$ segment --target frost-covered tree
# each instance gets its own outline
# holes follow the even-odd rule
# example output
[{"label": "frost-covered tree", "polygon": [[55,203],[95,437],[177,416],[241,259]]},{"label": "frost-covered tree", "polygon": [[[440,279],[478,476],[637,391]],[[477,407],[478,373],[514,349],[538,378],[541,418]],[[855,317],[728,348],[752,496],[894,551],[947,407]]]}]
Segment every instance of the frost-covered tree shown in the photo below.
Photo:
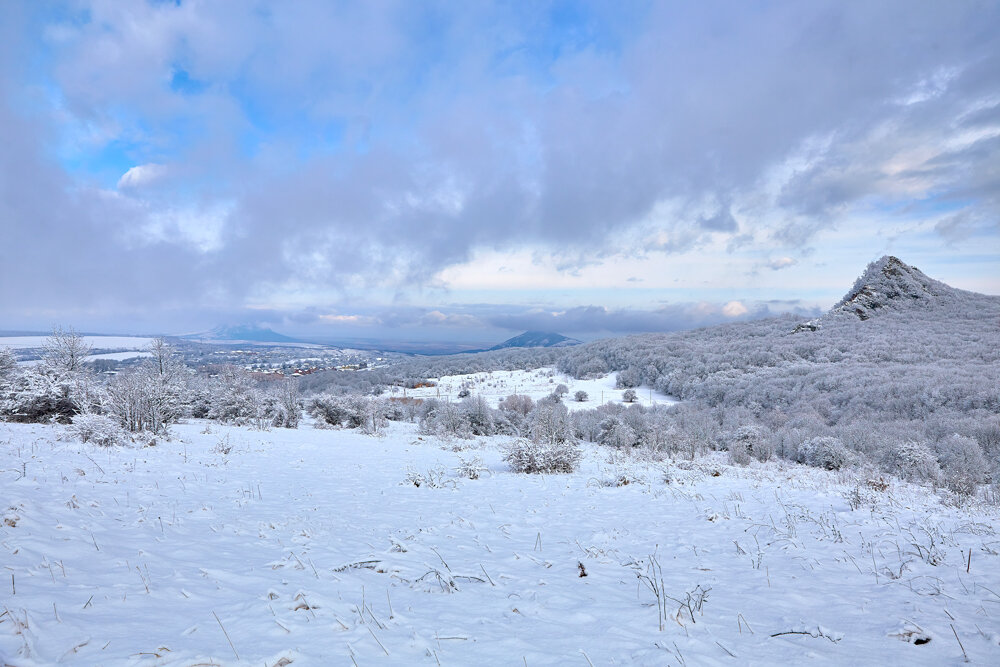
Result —
[{"label": "frost-covered tree", "polygon": [[15,358],[9,348],[5,347],[0,347],[0,382],[11,375],[17,367],[17,363]]},{"label": "frost-covered tree", "polygon": [[578,390],[574,395],[574,400],[577,402],[586,402],[589,397],[586,391]]},{"label": "frost-covered tree", "polygon": [[157,433],[165,431],[166,427],[180,416],[183,408],[182,401],[186,388],[184,380],[185,372],[182,366],[174,360],[168,347],[163,345],[152,349],[154,356],[137,367],[120,372],[111,378],[105,386],[102,403],[105,410],[117,418],[122,427],[131,432],[146,431]]},{"label": "frost-covered tree", "polygon": [[638,398],[637,392],[633,389],[630,388],[625,390],[622,395],[623,401],[627,403],[631,403],[635,402]]},{"label": "frost-covered tree", "polygon": [[297,428],[300,420],[301,409],[299,403],[300,399],[299,384],[298,379],[289,379],[280,383],[274,393],[277,400],[277,409],[275,415],[272,419],[272,425],[289,428]]},{"label": "frost-covered tree", "polygon": [[247,424],[260,425],[266,418],[263,395],[246,369],[230,365],[222,368],[217,378],[217,388],[210,407],[208,417],[216,420],[238,424]]},{"label": "frost-covered tree", "polygon": [[549,444],[568,442],[575,442],[576,438],[568,416],[568,411],[565,405],[559,402],[547,400],[541,400],[536,405],[529,418],[531,436],[534,441]]},{"label": "frost-covered tree", "polygon": [[630,448],[639,445],[639,437],[635,429],[618,416],[611,416],[604,420],[601,425],[600,443],[609,446],[617,448]]},{"label": "frost-covered tree", "polygon": [[46,366],[59,375],[66,375],[82,371],[85,358],[90,354],[91,348],[84,338],[71,327],[67,330],[56,326],[44,345],[43,359]]}]

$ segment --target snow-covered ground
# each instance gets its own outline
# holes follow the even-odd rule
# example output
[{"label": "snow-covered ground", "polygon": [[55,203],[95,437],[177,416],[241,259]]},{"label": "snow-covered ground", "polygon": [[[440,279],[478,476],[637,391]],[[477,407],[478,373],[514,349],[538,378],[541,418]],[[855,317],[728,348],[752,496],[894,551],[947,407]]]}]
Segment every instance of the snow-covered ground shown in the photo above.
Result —
[{"label": "snow-covered ground", "polygon": [[[542,368],[534,370],[496,371],[447,376],[440,378],[430,378],[437,386],[406,389],[406,396],[417,398],[437,398],[455,400],[462,387],[468,387],[472,394],[482,396],[496,409],[502,399],[512,394],[526,395],[536,400],[551,394],[559,384],[565,384],[570,391],[564,398],[564,402],[570,410],[591,409],[608,402],[622,402],[623,389],[615,389],[615,374],[610,374],[599,379],[579,380],[551,368]],[[647,406],[654,404],[667,405],[675,403],[675,399],[647,387],[636,388],[637,402]],[[587,401],[579,402],[573,399],[577,391],[585,391],[588,396]],[[402,389],[394,388],[393,395],[402,395]]]},{"label": "snow-covered ground", "polygon": [[[944,664],[1000,662],[1000,547],[995,508],[946,507],[927,489],[776,463],[739,469],[717,460],[646,462],[610,457],[607,449],[589,448],[578,474],[514,475],[502,460],[499,438],[446,442],[419,436],[411,424],[391,424],[384,438],[310,427],[262,432],[195,421],[173,427],[174,438],[149,447],[103,449],[71,440],[59,426],[0,424],[0,665],[321,665],[334,664],[517,665]],[[486,469],[478,480],[461,477],[455,469],[478,456]]]}]

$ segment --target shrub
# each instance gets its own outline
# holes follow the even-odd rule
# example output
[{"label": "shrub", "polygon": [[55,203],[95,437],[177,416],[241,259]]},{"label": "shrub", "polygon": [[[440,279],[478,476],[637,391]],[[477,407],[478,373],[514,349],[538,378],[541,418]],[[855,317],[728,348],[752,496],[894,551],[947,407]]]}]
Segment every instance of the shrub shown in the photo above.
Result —
[{"label": "shrub", "polygon": [[461,477],[473,480],[479,479],[482,474],[489,469],[484,464],[482,458],[478,456],[472,456],[469,460],[459,456],[460,463],[455,469],[456,474]]},{"label": "shrub", "polygon": [[71,424],[67,426],[67,432],[73,437],[84,443],[88,442],[105,447],[122,445],[129,441],[127,434],[116,419],[105,415],[87,414],[75,415]]},{"label": "shrub", "polygon": [[883,462],[887,470],[900,477],[906,479],[920,481],[938,482],[941,475],[940,467],[934,454],[925,444],[914,441],[902,441],[894,444],[886,453]]},{"label": "shrub", "polygon": [[942,468],[945,485],[953,492],[964,495],[974,495],[979,485],[986,482],[986,477],[989,466],[978,443],[970,438],[955,434],[940,441],[937,446],[938,454],[938,460]]},{"label": "shrub", "polygon": [[722,443],[729,452],[730,461],[735,464],[744,466],[749,464],[753,458],[763,462],[769,460],[773,454],[773,447],[767,439],[765,430],[757,425],[745,425],[725,435]]},{"label": "shrub", "polygon": [[831,437],[814,437],[800,444],[797,449],[796,460],[807,465],[828,470],[838,470],[851,464],[854,460],[854,455],[839,439]]},{"label": "shrub", "polygon": [[570,473],[576,469],[582,456],[580,448],[574,443],[570,441],[556,442],[535,442],[523,439],[516,439],[504,448],[504,460],[510,465],[513,472],[522,473]]}]

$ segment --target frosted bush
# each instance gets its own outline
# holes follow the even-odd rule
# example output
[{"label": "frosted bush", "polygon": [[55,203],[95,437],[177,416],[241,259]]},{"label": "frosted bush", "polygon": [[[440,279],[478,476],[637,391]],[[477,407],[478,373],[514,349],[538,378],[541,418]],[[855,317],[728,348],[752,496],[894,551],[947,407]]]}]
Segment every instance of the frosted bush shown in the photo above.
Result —
[{"label": "frosted bush", "polygon": [[461,477],[473,480],[479,479],[483,473],[489,469],[484,465],[482,458],[478,456],[472,456],[469,460],[459,456],[460,464],[455,469],[456,474]]},{"label": "frosted bush", "polygon": [[757,425],[743,425],[733,432],[726,434],[722,443],[729,452],[730,461],[735,464],[743,466],[748,465],[753,458],[763,462],[769,460],[773,454],[773,448],[764,429]]},{"label": "frosted bush", "polygon": [[504,460],[510,465],[513,472],[522,473],[569,473],[575,471],[582,456],[580,448],[571,441],[543,442],[535,442],[523,439],[516,439],[504,448]]},{"label": "frosted bush", "polygon": [[87,442],[106,447],[122,445],[129,441],[128,435],[116,420],[106,415],[86,414],[75,415],[72,423],[67,426],[67,432],[74,438],[86,443]]},{"label": "frosted bush", "polygon": [[798,445],[796,460],[807,465],[828,470],[839,470],[853,463],[855,459],[853,454],[839,439],[830,437],[814,437]]},{"label": "frosted bush", "polygon": [[986,482],[989,465],[980,447],[976,441],[970,438],[955,434],[940,441],[937,446],[938,457],[943,473],[944,484],[952,491],[962,495],[974,495],[979,485]]},{"label": "frosted bush", "polygon": [[935,482],[939,481],[941,474],[940,466],[934,454],[925,444],[913,441],[905,441],[897,443],[890,447],[885,456],[883,462],[887,470],[902,478],[911,480]]}]

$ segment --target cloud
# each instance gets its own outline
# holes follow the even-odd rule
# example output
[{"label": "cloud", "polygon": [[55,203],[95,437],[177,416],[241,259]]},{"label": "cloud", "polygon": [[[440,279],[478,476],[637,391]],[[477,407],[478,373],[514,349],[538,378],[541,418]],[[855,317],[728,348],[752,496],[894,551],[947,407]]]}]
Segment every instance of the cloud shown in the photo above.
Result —
[{"label": "cloud", "polygon": [[[280,302],[312,288],[359,297],[376,289],[418,294],[445,268],[466,262],[480,249],[515,252],[529,246],[562,257],[567,275],[610,254],[679,254],[714,247],[783,260],[862,214],[874,221],[873,234],[906,221],[938,216],[937,232],[955,243],[1000,237],[1000,146],[1000,7],[958,4],[779,2],[762,5],[587,5],[568,18],[542,4],[467,3],[442,12],[425,5],[395,2],[337,6],[309,0],[262,12],[249,3],[130,3],[127,8],[84,0],[71,11],[14,3],[0,28],[0,217],[4,222],[0,307],[12,317],[71,310],[82,303],[109,313],[241,307],[259,300]],[[656,316],[615,310],[640,326],[699,321],[690,308]],[[553,315],[559,321],[600,323],[603,314]]]},{"label": "cloud", "polygon": [[162,177],[167,169],[162,165],[152,163],[134,166],[122,175],[117,184],[119,190],[136,188],[153,183]]},{"label": "cloud", "polygon": [[785,256],[783,257],[777,257],[765,262],[769,269],[776,271],[792,267],[798,263],[797,259]]},{"label": "cloud", "polygon": [[724,305],[721,311],[725,316],[735,318],[745,315],[749,312],[748,308],[742,303],[738,301],[730,301]]}]

